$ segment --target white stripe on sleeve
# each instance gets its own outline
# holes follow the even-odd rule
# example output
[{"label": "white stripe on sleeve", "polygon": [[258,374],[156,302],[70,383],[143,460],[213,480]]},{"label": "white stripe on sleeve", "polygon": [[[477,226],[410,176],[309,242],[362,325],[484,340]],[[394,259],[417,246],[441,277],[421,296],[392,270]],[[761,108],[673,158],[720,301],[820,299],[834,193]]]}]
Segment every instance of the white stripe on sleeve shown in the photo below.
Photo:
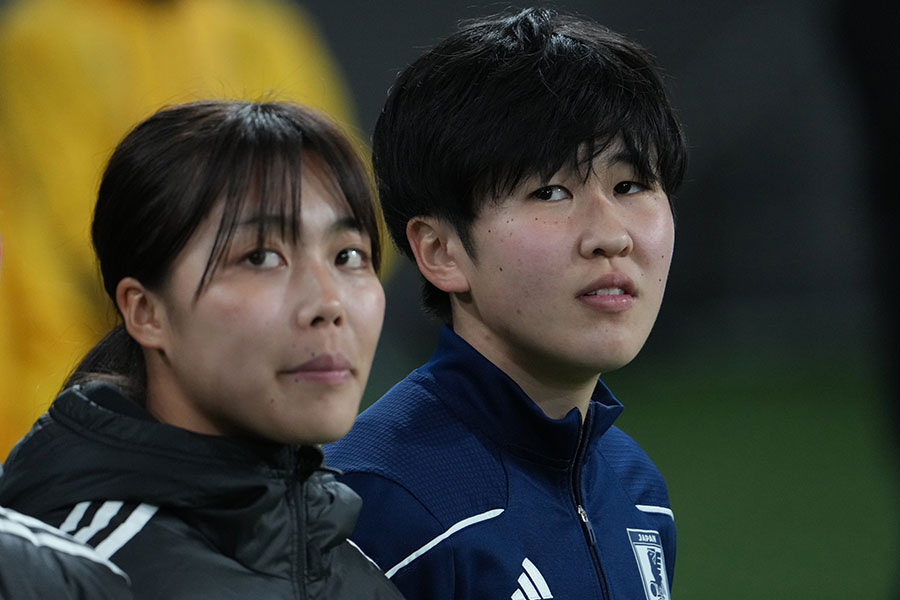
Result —
[{"label": "white stripe on sleeve", "polygon": [[386,572],[385,574],[389,579],[398,571],[426,553],[441,542],[461,530],[472,525],[497,517],[504,512],[504,509],[493,509],[483,513],[469,517],[460,521],[452,526],[443,533],[433,539],[405,558],[399,563]]},{"label": "white stripe on sleeve", "polygon": [[67,533],[71,533],[76,529],[79,522],[80,522],[91,502],[89,501],[84,501],[75,505],[66,518],[60,526],[60,530],[61,530]]},{"label": "white stripe on sleeve", "polygon": [[84,542],[88,541],[101,530],[107,527],[112,519],[121,509],[123,505],[123,501],[106,501],[96,512],[90,524],[82,528],[73,534],[76,540]]},{"label": "white stripe on sleeve", "polygon": [[127,578],[124,572],[114,564],[99,555],[89,546],[75,541],[69,536],[40,521],[11,511],[0,508],[0,517],[0,533],[13,535],[22,539],[37,547],[45,547],[55,551],[77,557],[83,558],[104,566],[118,575]]},{"label": "white stripe on sleeve", "polygon": [[669,508],[660,506],[646,505],[634,505],[637,509],[643,512],[650,513],[655,513],[667,515],[674,520],[674,515],[673,511]]},{"label": "white stripe on sleeve", "polygon": [[157,506],[142,503],[136,507],[133,511],[109,536],[96,546],[96,551],[103,557],[108,559],[138,534],[151,519],[158,510]]}]

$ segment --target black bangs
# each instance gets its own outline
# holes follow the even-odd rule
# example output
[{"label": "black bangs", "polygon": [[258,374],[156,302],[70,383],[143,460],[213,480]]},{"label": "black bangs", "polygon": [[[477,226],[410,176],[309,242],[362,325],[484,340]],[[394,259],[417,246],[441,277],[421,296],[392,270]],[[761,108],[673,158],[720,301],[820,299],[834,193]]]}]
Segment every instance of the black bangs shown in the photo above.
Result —
[{"label": "black bangs", "polygon": [[497,54],[485,58],[497,66],[471,87],[477,90],[480,115],[468,125],[491,152],[470,154],[468,169],[479,174],[472,189],[475,196],[505,196],[527,177],[538,176],[544,181],[564,167],[587,174],[592,159],[620,139],[623,158],[632,164],[643,182],[659,183],[666,193],[675,193],[683,177],[686,157],[682,132],[648,54],[632,43],[604,28],[558,16],[553,33],[529,20],[533,27],[516,29],[514,33],[529,36],[503,45]]},{"label": "black bangs", "polygon": [[208,159],[209,176],[205,178],[209,183],[222,182],[221,186],[211,185],[201,193],[198,209],[210,211],[215,203],[222,202],[222,213],[218,231],[203,275],[197,289],[199,295],[227,254],[236,229],[242,219],[251,219],[256,222],[258,243],[262,244],[275,228],[280,237],[296,241],[300,235],[301,221],[302,170],[304,135],[300,127],[279,113],[274,105],[254,104],[239,107],[231,117],[223,123],[214,149]]},{"label": "black bangs", "polygon": [[315,156],[325,165],[361,227],[371,238],[373,264],[377,265],[380,251],[377,223],[370,182],[365,167],[342,132],[329,119],[305,107],[289,103],[253,103],[222,101],[200,101],[162,109],[137,126],[125,137],[111,157],[100,185],[92,226],[92,237],[107,293],[114,301],[116,284],[127,275],[154,289],[163,283],[176,256],[198,228],[221,204],[222,214],[214,245],[196,293],[200,293],[225,255],[241,218],[247,218],[250,202],[259,216],[259,239],[265,238],[275,226],[283,237],[300,235],[302,162]]},{"label": "black bangs", "polygon": [[270,103],[236,105],[234,110],[215,131],[208,156],[197,172],[197,194],[191,222],[199,223],[221,201],[222,214],[213,247],[196,293],[201,293],[227,254],[236,230],[242,219],[253,219],[258,225],[257,236],[260,245],[275,230],[280,237],[296,243],[301,231],[301,205],[304,162],[315,161],[321,166],[331,193],[344,200],[360,227],[372,240],[372,259],[376,269],[380,263],[380,247],[371,187],[361,162],[349,144],[330,121],[323,117],[287,104]]}]

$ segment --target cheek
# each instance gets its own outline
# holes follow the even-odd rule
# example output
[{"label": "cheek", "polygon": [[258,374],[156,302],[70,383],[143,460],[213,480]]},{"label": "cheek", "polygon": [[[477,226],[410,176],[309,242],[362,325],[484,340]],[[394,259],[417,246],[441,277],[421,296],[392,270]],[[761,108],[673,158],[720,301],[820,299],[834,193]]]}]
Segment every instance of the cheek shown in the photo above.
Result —
[{"label": "cheek", "polygon": [[236,344],[245,345],[254,340],[266,339],[267,335],[259,335],[279,322],[283,307],[279,296],[271,294],[236,293],[232,290],[223,290],[209,289],[195,306],[194,317],[197,321],[201,320],[211,339],[215,339],[217,344]]},{"label": "cheek", "polygon": [[359,286],[355,286],[350,290],[345,302],[350,320],[354,323],[354,328],[360,340],[370,343],[372,352],[382,329],[385,307],[385,296],[381,284],[376,281]]},{"label": "cheek", "polygon": [[546,319],[547,299],[559,294],[559,276],[568,266],[571,244],[567,248],[553,243],[560,235],[553,236],[550,231],[539,231],[533,227],[525,231],[516,231],[498,241],[478,264],[481,271],[479,289],[481,304],[480,310],[491,315],[484,318],[501,321],[511,318],[520,320],[527,315],[530,320]]},{"label": "cheek", "polygon": [[[537,279],[542,274],[548,275],[559,272],[559,256],[568,256],[569,251],[565,244],[566,237],[560,235],[554,224],[536,220],[536,222],[523,224],[521,228],[498,229],[497,234],[490,240],[491,246],[485,248],[485,252],[479,254],[479,261],[484,260],[487,276],[499,279],[517,278],[523,281],[529,281],[529,285],[536,285],[540,283]],[[518,219],[511,225],[519,225]],[[555,244],[556,240],[564,242]]]},{"label": "cheek", "polygon": [[655,273],[661,273],[664,281],[673,257],[675,235],[673,219],[670,212],[666,210],[652,213],[645,218],[639,230],[642,232],[638,242],[641,247],[641,252],[649,270]]}]

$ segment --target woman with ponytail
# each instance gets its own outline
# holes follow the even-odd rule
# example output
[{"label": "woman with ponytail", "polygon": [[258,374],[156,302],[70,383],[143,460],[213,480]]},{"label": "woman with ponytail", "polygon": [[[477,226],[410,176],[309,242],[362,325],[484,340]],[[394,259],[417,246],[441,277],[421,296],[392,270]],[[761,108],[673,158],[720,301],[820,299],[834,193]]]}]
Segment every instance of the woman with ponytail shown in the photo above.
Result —
[{"label": "woman with ponytail", "polygon": [[114,151],[100,185],[91,232],[106,291],[122,320],[81,362],[51,407],[9,456],[0,483],[0,503],[44,520],[92,546],[129,575],[135,598],[400,598],[375,565],[347,540],[359,511],[360,499],[323,467],[319,445],[342,437],[354,420],[370,368],[383,317],[385,295],[378,280],[379,240],[368,177],[348,142],[328,120],[307,109],[291,104],[205,101],[163,109],[133,129]]}]

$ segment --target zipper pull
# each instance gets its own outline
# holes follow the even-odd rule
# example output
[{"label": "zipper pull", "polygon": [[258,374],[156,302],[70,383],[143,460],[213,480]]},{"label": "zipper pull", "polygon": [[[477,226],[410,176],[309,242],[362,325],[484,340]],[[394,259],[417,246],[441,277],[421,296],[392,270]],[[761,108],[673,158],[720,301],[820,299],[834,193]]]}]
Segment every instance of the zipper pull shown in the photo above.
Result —
[{"label": "zipper pull", "polygon": [[589,540],[591,545],[596,545],[596,537],[593,529],[587,514],[583,507],[579,504],[577,507],[577,511],[582,521],[589,536]]}]

